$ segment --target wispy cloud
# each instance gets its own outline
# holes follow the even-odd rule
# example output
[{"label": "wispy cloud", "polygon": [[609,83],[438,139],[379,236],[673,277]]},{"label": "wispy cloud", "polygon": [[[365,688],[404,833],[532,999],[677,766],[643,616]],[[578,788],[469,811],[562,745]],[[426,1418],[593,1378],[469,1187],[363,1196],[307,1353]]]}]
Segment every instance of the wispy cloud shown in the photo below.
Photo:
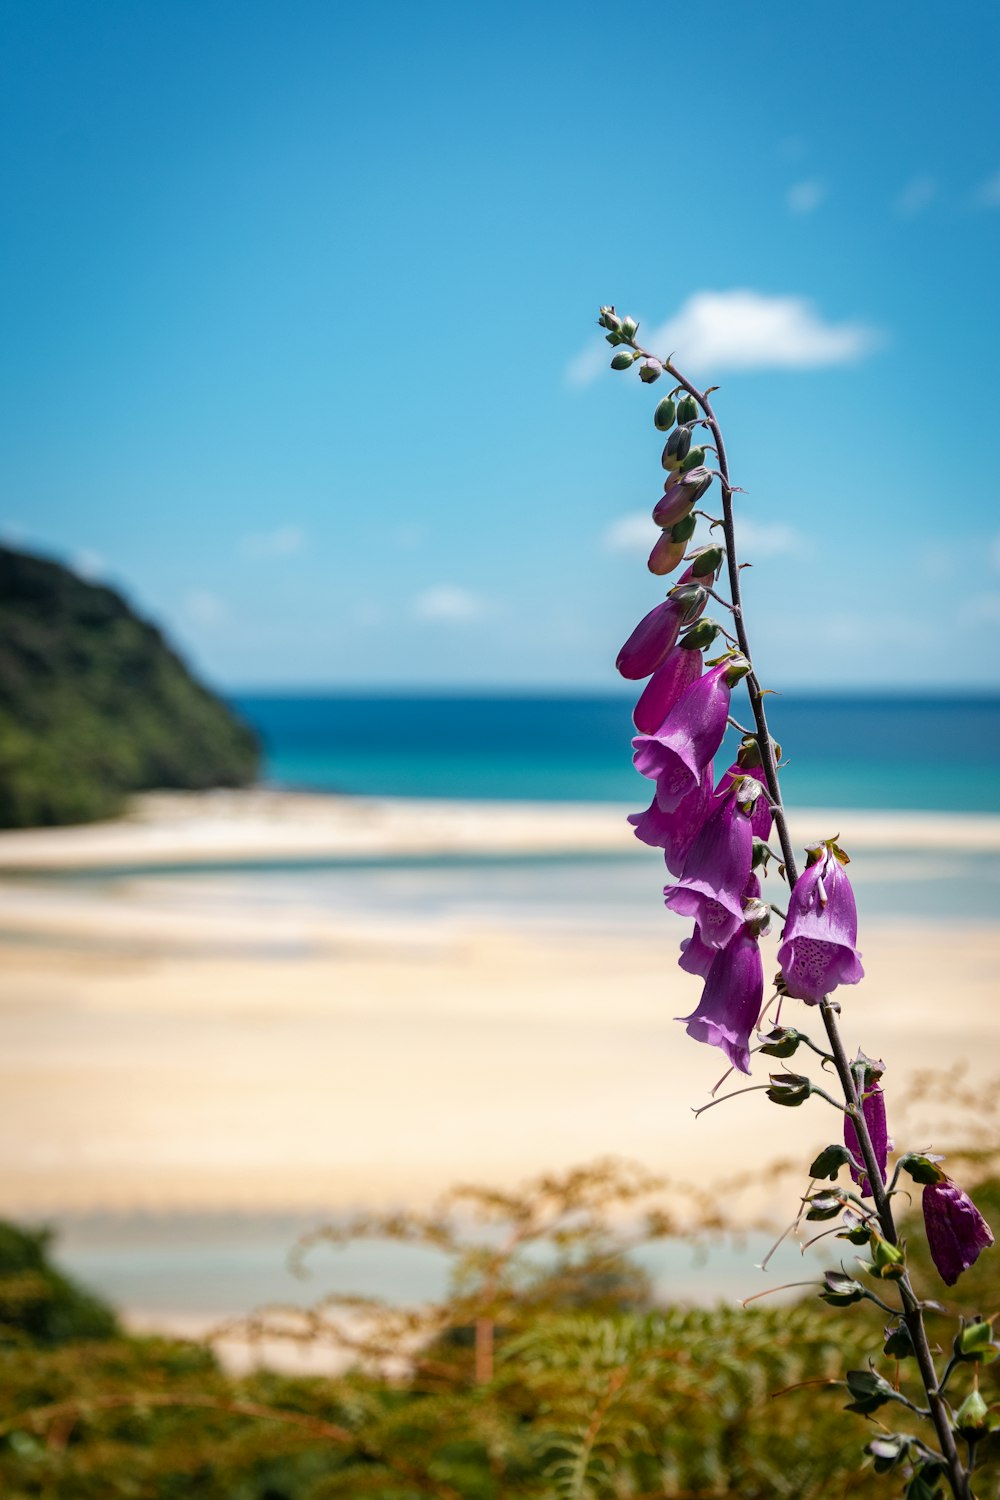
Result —
[{"label": "wispy cloud", "polygon": [[72,555],[69,564],[72,570],[81,578],[88,582],[95,582],[105,574],[107,566],[106,559],[98,552],[89,548],[82,548]]},{"label": "wispy cloud", "polygon": [[419,620],[449,623],[463,623],[479,618],[486,612],[486,603],[481,597],[462,587],[454,585],[439,585],[430,588],[417,595],[413,602],[412,611],[415,618]]},{"label": "wispy cloud", "polygon": [[997,172],[980,184],[976,192],[976,201],[980,207],[993,209],[1000,208],[1000,172]]},{"label": "wispy cloud", "polygon": [[770,557],[807,554],[811,549],[809,539],[795,527],[782,523],[763,523],[739,513],[736,522],[736,531],[740,557],[746,560]]},{"label": "wispy cloud", "polygon": [[828,196],[827,186],[819,179],[807,179],[794,184],[786,193],[786,203],[790,212],[796,215],[804,215],[814,212]]},{"label": "wispy cloud", "polygon": [[206,590],[196,590],[189,593],[182,602],[182,612],[187,621],[197,626],[206,627],[216,626],[227,618],[228,611],[223,601],[215,594]]},{"label": "wispy cloud", "polygon": [[977,594],[965,600],[959,608],[959,617],[963,622],[973,626],[989,626],[1000,625],[1000,593]]},{"label": "wispy cloud", "polygon": [[658,532],[651,520],[649,512],[641,513],[637,512],[621,516],[610,523],[603,533],[601,539],[602,549],[612,553],[648,553],[656,539]]},{"label": "wispy cloud", "polygon": [[244,556],[255,559],[266,559],[291,556],[302,550],[306,540],[305,533],[298,525],[284,525],[268,532],[249,534],[243,537],[240,543],[240,550]]},{"label": "wispy cloud", "polygon": [[932,178],[925,176],[916,176],[910,180],[896,197],[893,204],[894,211],[901,217],[912,218],[924,212],[936,196],[938,189],[937,184]]},{"label": "wispy cloud", "polygon": [[[640,337],[645,346],[665,354],[674,352],[682,369],[715,375],[725,370],[806,369],[855,362],[877,349],[885,340],[880,329],[860,322],[829,323],[824,320],[810,299],[794,296],[772,296],[745,288],[725,292],[703,291],[690,296],[674,318]],[[595,343],[580,353],[569,365],[565,374],[570,385],[581,386],[591,383],[606,367],[611,357],[607,344]]]}]

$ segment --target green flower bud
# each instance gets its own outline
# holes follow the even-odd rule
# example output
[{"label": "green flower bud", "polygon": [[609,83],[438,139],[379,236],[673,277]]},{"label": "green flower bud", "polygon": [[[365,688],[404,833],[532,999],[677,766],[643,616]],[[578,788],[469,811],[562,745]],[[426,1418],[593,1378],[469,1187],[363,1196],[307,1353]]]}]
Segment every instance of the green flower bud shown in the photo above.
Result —
[{"label": "green flower bud", "polygon": [[702,585],[693,583],[679,584],[670,590],[668,597],[675,600],[680,604],[682,612],[682,621],[692,621],[699,615],[704,608],[708,597],[705,589]]},{"label": "green flower bud", "polygon": [[623,350],[614,356],[611,362],[611,368],[614,370],[624,370],[629,368],[633,363],[636,357],[634,353]]},{"label": "green flower bud", "polygon": [[964,1324],[955,1337],[953,1348],[955,1358],[966,1361],[992,1360],[997,1351],[997,1345],[993,1339],[993,1331],[990,1323],[980,1318]]},{"label": "green flower bud", "polygon": [[[696,528],[697,519],[692,513],[676,521],[669,529],[670,534],[674,540],[686,542],[690,540]],[[693,569],[695,576],[702,576],[697,569]]]},{"label": "green flower bud", "polygon": [[703,447],[695,447],[689,449],[680,466],[681,472],[686,473],[697,467],[701,467],[704,463],[706,451]]},{"label": "green flower bud", "polygon": [[[710,544],[697,549],[689,555],[693,577],[714,577],[721,565],[725,549],[718,545]],[[692,523],[697,518],[691,517]],[[695,528],[692,524],[692,533]]]},{"label": "green flower bud", "polygon": [[688,455],[691,447],[691,438],[689,430],[683,427],[676,427],[671,433],[663,450],[661,461],[663,468],[669,471],[673,471],[681,466]]},{"label": "green flower bud", "polygon": [[763,1054],[780,1058],[786,1058],[794,1054],[802,1040],[802,1035],[794,1028],[788,1028],[777,1026],[767,1033],[758,1033],[761,1038],[760,1050]]},{"label": "green flower bud", "polygon": [[681,648],[690,650],[694,649],[705,650],[715,641],[721,627],[716,622],[708,617],[704,617],[691,627],[680,640],[678,644]]},{"label": "green flower bud", "polygon": [[767,1097],[772,1102],[789,1107],[799,1106],[811,1096],[812,1085],[808,1077],[791,1073],[770,1075],[770,1084],[766,1090]]},{"label": "green flower bud", "polygon": [[897,1280],[905,1274],[905,1255],[900,1247],[892,1244],[876,1233],[872,1233],[870,1244],[874,1274],[881,1279]]},{"label": "green flower bud", "polygon": [[724,675],[728,685],[732,687],[750,672],[750,664],[740,653],[734,652],[728,664],[728,668]]},{"label": "green flower bud", "polygon": [[647,359],[642,365],[640,369],[640,380],[644,383],[651,383],[658,379],[664,369],[657,359]]},{"label": "green flower bud", "polygon": [[902,1321],[883,1330],[885,1334],[884,1352],[886,1356],[898,1359],[909,1357],[913,1357],[915,1353],[908,1327],[905,1322]]},{"label": "green flower bud", "polygon": [[619,331],[621,326],[621,321],[616,314],[613,306],[601,306],[598,324],[613,332]]},{"label": "green flower bud", "polygon": [[674,401],[667,397],[659,402],[654,412],[654,425],[660,432],[667,432],[674,426],[676,410]]},{"label": "green flower bud", "polygon": [[743,918],[744,924],[750,931],[752,936],[758,938],[767,933],[770,927],[771,913],[768,905],[756,898],[748,898],[744,905]]},{"label": "green flower bud", "polygon": [[956,1414],[956,1426],[959,1433],[966,1441],[983,1437],[992,1429],[989,1408],[977,1388],[967,1396]]},{"label": "green flower bud", "polygon": [[850,1305],[866,1298],[867,1294],[865,1286],[845,1273],[828,1270],[824,1274],[824,1289],[818,1295],[831,1306],[841,1307]]},{"label": "green flower bud", "polygon": [[634,340],[639,326],[637,321],[627,315],[621,321],[621,331],[626,339]]},{"label": "green flower bud", "polygon": [[690,394],[686,394],[678,401],[677,416],[678,423],[689,424],[695,422],[699,415],[699,409],[696,401]]}]

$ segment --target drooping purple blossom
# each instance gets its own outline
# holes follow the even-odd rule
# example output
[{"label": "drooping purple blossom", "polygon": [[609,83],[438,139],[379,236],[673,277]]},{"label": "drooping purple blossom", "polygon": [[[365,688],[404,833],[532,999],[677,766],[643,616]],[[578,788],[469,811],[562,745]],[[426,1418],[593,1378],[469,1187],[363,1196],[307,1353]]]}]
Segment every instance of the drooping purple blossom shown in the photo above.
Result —
[{"label": "drooping purple blossom", "polygon": [[799,876],[789,899],[788,914],[778,955],[787,994],[811,1004],[817,1004],[840,984],[856,984],[865,976],[857,948],[857,915],[853,893],[841,860],[828,844],[811,851],[811,862]]},{"label": "drooping purple blossom", "polygon": [[747,805],[740,801],[738,788],[734,786],[722,796],[693,843],[678,884],[665,889],[665,903],[673,912],[695,918],[701,941],[711,947],[722,948],[735,935],[743,921],[743,896],[751,870],[753,837]]},{"label": "drooping purple blossom", "polygon": [[[711,946],[702,938],[698,925],[695,924],[692,934],[681,942],[680,949],[679,967],[685,971],[706,978],[719,951],[716,947]],[[748,901],[760,898],[760,882],[752,871],[743,893],[744,910]]]},{"label": "drooping purple blossom", "polygon": [[726,660],[690,684],[677,701],[656,734],[641,734],[633,739],[635,768],[643,775],[657,782],[657,799],[663,811],[673,811],[684,797],[695,787],[718,749],[725,732],[730,704],[732,663]]},{"label": "drooping purple blossom", "polygon": [[655,794],[649,808],[644,812],[630,815],[628,821],[634,828],[636,837],[646,844],[663,849],[667,868],[675,875],[680,875],[689,852],[712,807],[713,768],[710,762],[698,784],[686,795],[672,812],[663,812]]},{"label": "drooping purple blossom", "polygon": [[641,733],[655,734],[661,727],[670,712],[688,686],[701,676],[703,664],[701,651],[676,646],[650,677],[633,711],[633,722]]},{"label": "drooping purple blossom", "polygon": [[990,1228],[969,1196],[952,1180],[942,1175],[941,1180],[927,1184],[923,1189],[922,1205],[929,1250],[934,1264],[945,1283],[950,1286],[955,1284],[959,1276],[973,1264],[981,1252],[995,1242]]},{"label": "drooping purple blossom", "polygon": [[766,791],[766,783],[762,767],[744,767],[737,761],[727,769],[719,781],[717,792],[722,794],[738,776],[748,776],[759,782],[763,790],[754,803],[751,815],[751,824],[753,836],[766,841],[770,836],[772,824],[772,813],[770,801]]},{"label": "drooping purple blossom", "polygon": [[[888,1133],[884,1095],[879,1079],[880,1075],[873,1076],[869,1075],[863,1089],[862,1110],[876,1158],[882,1182],[886,1183],[886,1164],[891,1143]],[[858,1135],[853,1121],[845,1113],[844,1120],[844,1144],[857,1162],[863,1161]],[[871,1192],[867,1173],[857,1171],[852,1165],[850,1172],[863,1197],[871,1197]]]},{"label": "drooping purple blossom", "polygon": [[[621,649],[616,660],[617,671],[626,679],[637,680],[648,676],[659,667],[676,644],[682,626],[694,620],[703,610],[708,596],[706,592],[700,606],[671,595],[647,614],[639,623]],[[681,576],[676,587],[680,587],[697,581],[690,566]]]},{"label": "drooping purple blossom", "polygon": [[708,974],[698,1006],[690,1016],[677,1019],[685,1023],[689,1035],[696,1040],[719,1047],[737,1069],[745,1073],[750,1071],[749,1038],[760,1012],[763,995],[763,968],[759,946],[751,925],[740,926],[728,944],[717,952]]}]

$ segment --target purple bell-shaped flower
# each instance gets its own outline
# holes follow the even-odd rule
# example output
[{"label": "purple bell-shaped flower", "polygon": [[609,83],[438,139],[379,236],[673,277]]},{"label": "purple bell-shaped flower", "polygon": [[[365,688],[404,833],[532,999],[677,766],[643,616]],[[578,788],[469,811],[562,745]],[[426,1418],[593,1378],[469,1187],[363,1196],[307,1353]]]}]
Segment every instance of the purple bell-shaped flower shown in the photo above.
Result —
[{"label": "purple bell-shaped flower", "polygon": [[990,1228],[969,1196],[954,1182],[942,1174],[940,1179],[923,1187],[922,1205],[929,1250],[935,1266],[945,1283],[950,1286],[954,1285],[960,1275],[972,1265],[982,1251],[995,1243]]},{"label": "purple bell-shaped flower", "polygon": [[809,849],[809,863],[796,882],[789,900],[788,914],[778,955],[787,994],[811,1004],[817,1004],[840,984],[856,984],[865,976],[857,948],[857,915],[854,897],[844,866],[846,858],[832,840]]}]

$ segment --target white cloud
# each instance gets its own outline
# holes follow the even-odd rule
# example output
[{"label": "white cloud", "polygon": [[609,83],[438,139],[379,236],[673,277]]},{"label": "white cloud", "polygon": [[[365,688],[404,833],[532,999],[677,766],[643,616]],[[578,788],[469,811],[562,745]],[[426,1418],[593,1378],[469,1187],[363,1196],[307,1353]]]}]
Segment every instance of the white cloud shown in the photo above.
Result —
[{"label": "white cloud", "polygon": [[187,595],[182,604],[182,612],[188,621],[196,626],[211,627],[217,625],[226,619],[228,612],[224,602],[216,595],[206,590],[195,590]]},{"label": "white cloud", "polygon": [[804,215],[815,211],[827,197],[828,190],[825,184],[817,179],[810,179],[794,184],[788,191],[786,197],[787,206],[790,212],[797,215]]},{"label": "white cloud", "polygon": [[1000,625],[1000,593],[974,595],[964,601],[959,610],[959,615],[963,622],[973,626]]},{"label": "white cloud", "polygon": [[305,543],[305,533],[300,527],[293,525],[284,525],[269,532],[250,534],[241,539],[240,550],[245,556],[256,559],[265,559],[290,556],[300,551]]},{"label": "white cloud", "polygon": [[767,523],[758,521],[739,513],[736,518],[736,533],[739,560],[749,560],[786,555],[803,555],[811,549],[808,539],[797,529],[784,523]]},{"label": "white cloud", "polygon": [[79,577],[88,582],[94,582],[104,574],[106,569],[106,559],[98,552],[88,548],[83,548],[76,552],[70,559],[70,567]]},{"label": "white cloud", "polygon": [[[880,330],[860,322],[826,323],[808,298],[763,294],[747,288],[722,292],[704,291],[693,294],[672,319],[640,337],[645,346],[665,356],[675,352],[678,365],[683,369],[715,376],[724,370],[805,369],[855,362],[875,350],[884,340]],[[567,368],[567,381],[576,386],[588,384],[601,373],[612,356],[608,345],[594,344],[577,356]]]},{"label": "white cloud", "polygon": [[453,623],[462,623],[481,617],[486,611],[485,601],[464,588],[453,585],[439,585],[425,590],[414,599],[412,608],[414,617],[420,620]]},{"label": "white cloud", "polygon": [[979,185],[976,195],[976,200],[979,206],[986,208],[1000,208],[1000,173],[999,171]]},{"label": "white cloud", "polygon": [[894,200],[893,206],[896,213],[900,216],[906,218],[916,217],[928,207],[937,193],[937,184],[931,177],[917,176],[910,180]]},{"label": "white cloud", "polygon": [[602,536],[601,541],[603,550],[614,553],[649,553],[659,533],[651,520],[648,512],[623,515],[609,524]]}]

